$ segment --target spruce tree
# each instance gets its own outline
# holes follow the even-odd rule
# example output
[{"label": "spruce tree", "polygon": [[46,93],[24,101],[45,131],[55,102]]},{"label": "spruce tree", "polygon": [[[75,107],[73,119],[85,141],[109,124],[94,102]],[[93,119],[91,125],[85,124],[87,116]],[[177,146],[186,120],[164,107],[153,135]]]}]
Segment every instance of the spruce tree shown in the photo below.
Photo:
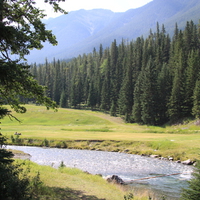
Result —
[{"label": "spruce tree", "polygon": [[155,70],[155,66],[153,61],[152,58],[149,58],[149,61],[146,68],[143,68],[141,88],[142,94],[140,99],[141,101],[141,107],[142,109],[141,114],[141,118],[143,122],[143,123],[151,125],[156,125],[157,119],[157,75]]},{"label": "spruce tree", "polygon": [[195,115],[195,118],[199,119],[200,117],[200,80],[197,80],[196,83],[194,91],[193,100],[193,104],[192,113],[194,117]]},{"label": "spruce tree", "polygon": [[197,78],[198,74],[197,72],[199,71],[200,67],[199,51],[192,50],[189,54],[188,56],[187,67],[185,71],[185,84],[184,101],[184,112],[186,116],[190,116],[192,112],[193,102],[193,94]]},{"label": "spruce tree", "polygon": [[113,99],[112,102],[110,111],[110,115],[113,116],[117,116],[117,106],[115,101]]},{"label": "spruce tree", "polygon": [[114,43],[113,41],[111,46],[110,53],[111,51],[110,56],[111,54],[110,59],[110,84],[111,96],[111,100],[110,100],[115,107],[116,107],[118,96],[118,90],[117,92],[118,87],[118,83],[117,79],[118,75],[119,72],[117,67],[118,59],[118,48],[116,42],[116,40],[114,40]]},{"label": "spruce tree", "polygon": [[141,100],[141,94],[142,96],[141,86],[143,75],[142,73],[144,72],[141,71],[137,80],[136,85],[135,83],[134,94],[134,102],[132,112],[132,117],[134,122],[138,123],[142,123],[142,119],[141,114],[142,116],[141,111],[142,113]]},{"label": "spruce tree", "polygon": [[173,51],[170,53],[174,52],[171,55],[170,63],[171,71],[173,77],[173,81],[172,90],[168,106],[168,113],[171,121],[175,121],[180,119],[184,117],[184,112],[183,114],[184,106],[184,99],[185,81],[184,83],[185,78],[186,60],[186,58],[184,48],[184,44],[183,35],[182,31],[180,31],[173,43]]},{"label": "spruce tree", "polygon": [[88,101],[87,101],[89,108],[90,106],[92,110],[95,106],[96,104],[96,93],[94,87],[94,83],[92,82],[91,81],[90,86],[88,98]]},{"label": "spruce tree", "polygon": [[61,108],[67,108],[68,106],[67,99],[67,95],[64,89],[61,94],[60,101],[59,105],[60,105]]},{"label": "spruce tree", "polygon": [[130,44],[128,52],[127,67],[126,73],[120,90],[118,103],[119,109],[119,113],[122,115],[126,115],[126,122],[130,122],[131,120],[132,111],[133,101],[133,70],[132,61],[133,49],[131,45]]},{"label": "spruce tree", "polygon": [[164,63],[161,70],[158,75],[157,85],[158,93],[158,98],[157,98],[159,106],[157,108],[157,120],[159,125],[161,125],[165,123],[169,120],[167,113],[167,109],[168,109],[167,105],[168,105],[171,93],[172,83],[172,77],[170,73],[169,65],[168,65],[165,63]]},{"label": "spruce tree", "polygon": [[111,104],[111,73],[110,75],[111,71],[110,56],[110,55],[108,50],[105,50],[105,55],[106,53],[107,59],[104,61],[106,61],[102,67],[104,68],[103,82],[101,96],[101,109],[108,111],[110,110]]}]

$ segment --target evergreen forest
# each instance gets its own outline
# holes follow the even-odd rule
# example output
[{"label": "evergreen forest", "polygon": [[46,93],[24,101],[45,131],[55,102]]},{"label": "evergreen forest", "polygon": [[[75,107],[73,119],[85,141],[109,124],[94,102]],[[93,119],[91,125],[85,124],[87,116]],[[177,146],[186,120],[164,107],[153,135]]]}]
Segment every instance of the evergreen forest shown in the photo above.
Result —
[{"label": "evergreen forest", "polygon": [[110,115],[124,117],[126,122],[153,125],[162,125],[169,121],[176,122],[184,118],[193,117],[200,118],[200,32],[198,26],[192,21],[188,21],[184,30],[180,30],[176,23],[173,36],[168,35],[163,24],[161,28],[157,22],[157,29],[155,33],[151,31],[146,39],[142,36],[132,41],[122,40],[118,45],[115,39],[109,48],[103,49],[101,43],[98,50],[94,49],[92,53],[81,55],[68,61],[54,59],[52,63],[47,61],[43,64],[35,64],[31,66],[31,72],[38,82],[38,83],[47,87],[46,94],[49,97],[63,108],[73,108],[99,110],[110,113]]}]

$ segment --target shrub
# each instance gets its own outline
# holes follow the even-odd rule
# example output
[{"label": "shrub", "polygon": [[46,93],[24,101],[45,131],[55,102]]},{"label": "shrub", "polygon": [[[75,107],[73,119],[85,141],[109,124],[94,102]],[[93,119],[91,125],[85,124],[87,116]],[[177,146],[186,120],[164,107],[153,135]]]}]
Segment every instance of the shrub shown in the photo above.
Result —
[{"label": "shrub", "polygon": [[187,200],[200,200],[200,161],[198,161],[195,167],[195,170],[193,174],[193,178],[189,181],[188,180],[189,187],[187,189],[183,189],[182,196],[182,198],[180,199]]},{"label": "shrub", "polygon": [[67,148],[68,147],[65,141],[62,142],[63,148]]},{"label": "shrub", "polygon": [[132,193],[128,193],[130,194],[124,196],[124,200],[134,200],[134,195]]},{"label": "shrub", "polygon": [[45,138],[42,142],[42,146],[49,147],[49,141]]},{"label": "shrub", "polygon": [[66,167],[66,166],[62,160],[59,166],[59,168],[63,168]]},{"label": "shrub", "polygon": [[30,170],[29,167],[24,167],[25,163],[23,162],[19,164],[20,163],[13,163],[14,160],[11,159],[13,155],[12,153],[4,149],[0,149],[0,199],[7,200],[21,200],[36,199],[36,197],[38,197],[39,192],[41,189],[41,185],[44,184],[40,181],[39,172],[35,177],[31,178],[30,178],[29,174]]}]

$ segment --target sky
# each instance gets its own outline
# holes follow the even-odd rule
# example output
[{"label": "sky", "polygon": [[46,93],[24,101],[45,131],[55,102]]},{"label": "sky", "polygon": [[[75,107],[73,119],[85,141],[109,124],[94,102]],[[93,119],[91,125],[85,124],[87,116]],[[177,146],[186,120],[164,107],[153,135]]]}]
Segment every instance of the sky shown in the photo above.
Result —
[{"label": "sky", "polygon": [[[68,12],[82,9],[89,10],[99,8],[108,9],[113,11],[114,12],[124,12],[128,10],[133,8],[137,8],[142,6],[152,1],[153,0],[65,0],[65,2],[61,2],[60,5],[63,8]],[[51,7],[51,6],[46,3],[44,3],[44,0],[36,0],[38,6],[42,9],[44,9],[48,16],[47,17],[47,18],[51,17],[55,17],[59,16],[58,14],[56,15]]]}]

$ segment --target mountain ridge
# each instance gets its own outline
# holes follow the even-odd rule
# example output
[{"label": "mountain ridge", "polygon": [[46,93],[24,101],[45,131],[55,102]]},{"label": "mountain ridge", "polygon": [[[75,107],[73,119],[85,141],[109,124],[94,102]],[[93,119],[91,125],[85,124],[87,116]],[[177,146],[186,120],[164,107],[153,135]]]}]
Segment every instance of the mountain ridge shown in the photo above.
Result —
[{"label": "mountain ridge", "polygon": [[71,12],[67,15],[62,15],[56,18],[52,18],[44,21],[48,29],[52,30],[54,35],[56,35],[58,42],[58,46],[52,46],[45,42],[43,50],[32,50],[30,55],[27,56],[28,62],[31,63],[44,63],[46,58],[52,62],[53,58],[60,59],[67,59],[78,56],[80,54],[92,52],[93,48],[98,49],[101,43],[104,48],[109,47],[114,39],[119,43],[124,39],[129,41],[141,36],[148,36],[150,29],[156,30],[157,21],[160,25],[164,24],[167,33],[172,34],[176,23],[181,30],[185,27],[187,21],[193,20],[195,24],[198,23],[199,17],[200,2],[197,0],[186,1],[188,0],[169,0],[154,0],[139,8],[129,10],[125,12],[118,12],[116,13],[106,9],[80,10]]}]

